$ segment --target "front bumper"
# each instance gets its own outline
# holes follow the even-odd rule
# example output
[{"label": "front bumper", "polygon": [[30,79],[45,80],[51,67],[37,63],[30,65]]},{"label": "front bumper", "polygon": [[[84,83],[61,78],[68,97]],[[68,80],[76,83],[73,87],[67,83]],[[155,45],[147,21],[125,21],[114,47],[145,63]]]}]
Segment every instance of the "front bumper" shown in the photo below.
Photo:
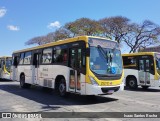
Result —
[{"label": "front bumper", "polygon": [[124,90],[124,84],[123,83],[119,85],[113,86],[96,86],[91,84],[87,84],[86,82],[86,95],[107,95],[111,94],[115,92]]}]

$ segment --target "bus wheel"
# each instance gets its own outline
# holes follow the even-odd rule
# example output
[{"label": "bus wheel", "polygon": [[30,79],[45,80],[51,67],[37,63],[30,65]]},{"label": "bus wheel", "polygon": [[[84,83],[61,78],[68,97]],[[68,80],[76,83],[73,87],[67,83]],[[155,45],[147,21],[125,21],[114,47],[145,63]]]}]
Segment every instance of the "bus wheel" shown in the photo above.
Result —
[{"label": "bus wheel", "polygon": [[20,87],[23,88],[28,88],[32,85],[29,84],[26,84],[25,81],[25,77],[26,76],[22,75],[20,77]]},{"label": "bus wheel", "polygon": [[137,84],[137,80],[134,78],[129,78],[128,83],[129,88],[134,89],[136,89],[138,87]]},{"label": "bus wheel", "polygon": [[58,91],[60,95],[60,96],[65,97],[67,95],[66,88],[66,84],[65,79],[62,78],[59,83],[58,87]]},{"label": "bus wheel", "polygon": [[147,90],[149,86],[141,86],[142,88],[146,90],[146,88]]}]

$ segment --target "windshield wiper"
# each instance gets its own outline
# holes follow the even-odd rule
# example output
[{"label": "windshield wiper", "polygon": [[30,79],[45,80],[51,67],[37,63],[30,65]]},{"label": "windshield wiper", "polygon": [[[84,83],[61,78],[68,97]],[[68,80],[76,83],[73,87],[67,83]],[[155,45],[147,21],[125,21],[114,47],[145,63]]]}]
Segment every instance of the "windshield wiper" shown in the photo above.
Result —
[{"label": "windshield wiper", "polygon": [[103,48],[99,45],[97,47],[99,51],[100,51],[104,58],[107,62],[108,64],[108,56],[106,56],[106,54]]},{"label": "windshield wiper", "polygon": [[[98,49],[101,53],[107,62],[107,64],[108,62],[110,67],[111,67],[112,63],[112,56],[110,50],[109,53],[109,58],[108,60],[108,55],[107,51],[105,52],[103,48],[99,45],[97,47]],[[113,50],[114,52],[114,49]],[[108,61],[109,59],[109,62]]]}]

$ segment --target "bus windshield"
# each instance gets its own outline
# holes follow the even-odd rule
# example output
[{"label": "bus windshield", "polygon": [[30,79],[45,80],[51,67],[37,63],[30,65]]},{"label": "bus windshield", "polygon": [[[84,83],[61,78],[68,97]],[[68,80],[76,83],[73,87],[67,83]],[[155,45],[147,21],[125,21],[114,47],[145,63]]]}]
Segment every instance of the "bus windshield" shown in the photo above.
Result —
[{"label": "bus windshield", "polygon": [[[104,40],[98,40],[92,39],[92,41],[90,43],[90,69],[95,73],[101,75],[110,75],[121,74],[122,72],[122,60],[121,53],[119,47],[118,47],[116,42]],[[95,41],[97,42],[94,42]]]},{"label": "bus windshield", "polygon": [[156,54],[156,68],[159,75],[160,73],[160,54]]},{"label": "bus windshield", "polygon": [[5,62],[6,68],[6,69],[9,73],[10,71],[10,67],[11,69],[12,62],[11,58],[6,58],[6,64]]}]

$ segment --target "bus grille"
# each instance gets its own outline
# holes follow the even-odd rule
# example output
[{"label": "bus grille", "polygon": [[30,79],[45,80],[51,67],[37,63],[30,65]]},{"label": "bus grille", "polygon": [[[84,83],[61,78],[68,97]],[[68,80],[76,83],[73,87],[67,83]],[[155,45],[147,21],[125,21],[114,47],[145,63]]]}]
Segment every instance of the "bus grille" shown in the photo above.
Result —
[{"label": "bus grille", "polygon": [[52,87],[52,80],[48,80],[48,87]]}]

